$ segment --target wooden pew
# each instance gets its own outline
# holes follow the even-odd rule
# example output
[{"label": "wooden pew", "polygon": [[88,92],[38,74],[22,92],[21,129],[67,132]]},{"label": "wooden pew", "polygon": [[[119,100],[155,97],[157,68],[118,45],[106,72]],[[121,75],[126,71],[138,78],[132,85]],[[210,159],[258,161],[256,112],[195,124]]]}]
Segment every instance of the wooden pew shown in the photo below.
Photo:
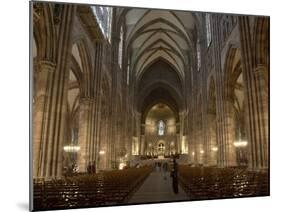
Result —
[{"label": "wooden pew", "polygon": [[45,209],[58,209],[84,207],[92,207],[106,205],[124,204],[132,192],[142,183],[152,170],[152,167],[148,166],[149,167],[131,168],[124,170],[119,170],[109,171],[93,175],[82,175],[67,177],[61,180],[57,180],[38,182],[34,181],[34,207],[36,210]]},{"label": "wooden pew", "polygon": [[263,196],[268,195],[269,186],[268,181],[268,176],[267,172],[257,172],[249,171],[246,169],[232,167],[232,168],[199,167],[190,167],[183,165],[179,165],[179,181],[185,191],[191,199],[206,199],[223,198],[227,198],[249,196]]}]

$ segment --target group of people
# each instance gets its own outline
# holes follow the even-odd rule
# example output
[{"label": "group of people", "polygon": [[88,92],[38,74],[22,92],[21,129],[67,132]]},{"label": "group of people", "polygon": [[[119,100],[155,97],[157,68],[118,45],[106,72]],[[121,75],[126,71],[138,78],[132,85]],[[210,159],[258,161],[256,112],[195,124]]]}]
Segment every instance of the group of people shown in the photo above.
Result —
[{"label": "group of people", "polygon": [[87,167],[87,173],[90,174],[95,174],[96,172],[96,167],[95,162],[90,162]]},{"label": "group of people", "polygon": [[77,164],[73,163],[71,165],[65,166],[63,172],[64,176],[70,176],[74,175],[78,173],[78,168]]},{"label": "group of people", "polygon": [[[175,158],[173,158],[172,164],[170,168],[170,177],[172,177],[172,185],[174,193],[177,194],[178,192],[178,173],[177,175],[178,170],[177,163]],[[169,165],[167,161],[162,162],[164,163],[158,162],[155,163],[155,168],[156,172],[162,172],[162,174],[165,181],[167,179],[167,175],[169,170]]]}]

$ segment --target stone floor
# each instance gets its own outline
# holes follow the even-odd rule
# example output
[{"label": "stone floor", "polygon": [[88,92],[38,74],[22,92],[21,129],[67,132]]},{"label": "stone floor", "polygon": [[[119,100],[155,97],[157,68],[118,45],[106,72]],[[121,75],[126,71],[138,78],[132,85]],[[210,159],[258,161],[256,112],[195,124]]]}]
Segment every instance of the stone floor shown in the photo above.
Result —
[{"label": "stone floor", "polygon": [[141,186],[133,195],[129,201],[128,203],[137,203],[158,202],[172,201],[183,200],[188,200],[188,198],[186,194],[183,190],[179,184],[179,192],[180,193],[176,194],[173,192],[172,183],[172,179],[169,175],[169,173],[167,173],[166,181],[164,178],[162,173],[160,172],[152,172],[147,178]]}]

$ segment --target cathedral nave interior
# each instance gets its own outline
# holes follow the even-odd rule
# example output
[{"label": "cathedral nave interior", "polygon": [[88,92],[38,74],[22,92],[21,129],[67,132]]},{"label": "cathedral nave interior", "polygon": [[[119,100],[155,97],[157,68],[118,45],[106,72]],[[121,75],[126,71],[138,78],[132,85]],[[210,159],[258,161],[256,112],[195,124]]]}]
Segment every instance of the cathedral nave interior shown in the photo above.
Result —
[{"label": "cathedral nave interior", "polygon": [[[268,107],[269,61],[269,17],[147,9],[32,2],[33,39],[32,46],[33,65],[32,70],[33,97],[32,106],[32,170],[35,209],[56,209],[150,202],[223,198],[269,195],[268,173],[269,163]],[[169,171],[177,171],[178,194],[172,192],[174,177],[163,178],[160,171],[166,162]],[[167,194],[156,198],[163,190],[156,191],[149,199],[140,194],[158,184]]]}]

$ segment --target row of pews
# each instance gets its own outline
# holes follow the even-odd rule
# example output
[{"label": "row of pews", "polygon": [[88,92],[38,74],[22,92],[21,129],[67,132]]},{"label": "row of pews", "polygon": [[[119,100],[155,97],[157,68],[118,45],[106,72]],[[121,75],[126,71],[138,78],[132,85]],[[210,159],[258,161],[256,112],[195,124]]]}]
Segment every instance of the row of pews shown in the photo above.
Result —
[{"label": "row of pews", "polygon": [[123,170],[119,170],[109,171],[92,175],[79,175],[56,180],[46,181],[34,180],[33,194],[34,204],[34,210],[43,210],[72,208],[85,207],[92,207],[110,205],[115,205],[125,203],[146,178],[152,170],[151,165],[146,167],[136,168],[131,168]]},{"label": "row of pews", "polygon": [[268,171],[250,171],[244,168],[226,168],[204,167],[191,167],[184,165],[179,165],[178,174],[179,178],[179,182],[191,200],[205,199],[226,198],[240,197],[253,196],[265,196],[269,195]]}]

